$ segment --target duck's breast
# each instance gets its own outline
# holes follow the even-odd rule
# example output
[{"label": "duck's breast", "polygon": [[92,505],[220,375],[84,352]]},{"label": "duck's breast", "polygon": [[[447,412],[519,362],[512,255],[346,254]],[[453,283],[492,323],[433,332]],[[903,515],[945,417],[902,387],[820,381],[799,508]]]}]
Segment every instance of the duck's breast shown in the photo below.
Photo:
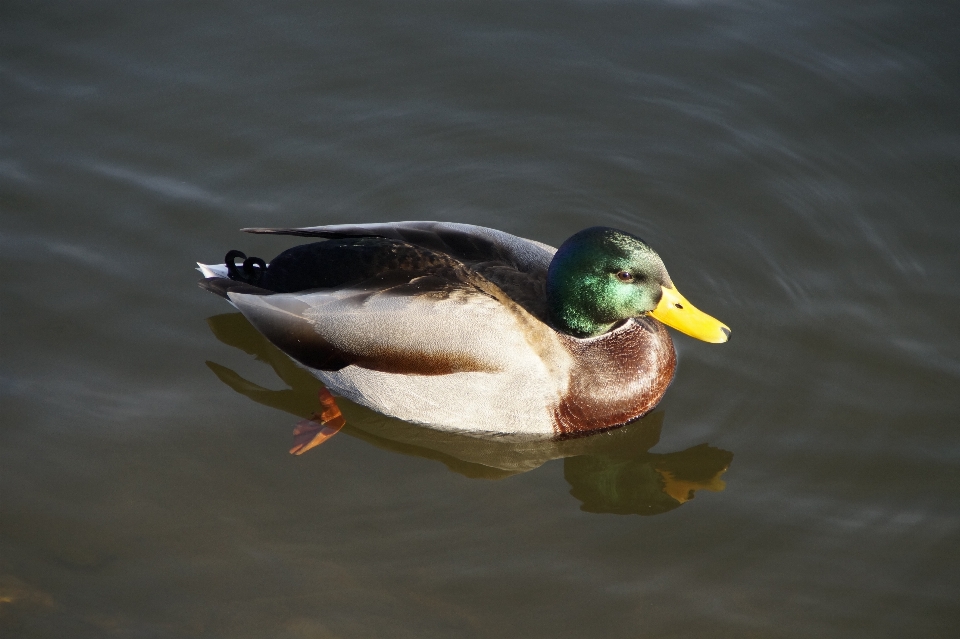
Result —
[{"label": "duck's breast", "polygon": [[676,357],[672,341],[665,327],[657,320],[643,317],[629,320],[622,326],[609,333],[590,339],[563,338],[563,343],[573,362],[568,386],[560,398],[553,414],[555,434],[560,437],[572,436],[622,425],[651,411],[663,396],[672,380],[676,369]]}]

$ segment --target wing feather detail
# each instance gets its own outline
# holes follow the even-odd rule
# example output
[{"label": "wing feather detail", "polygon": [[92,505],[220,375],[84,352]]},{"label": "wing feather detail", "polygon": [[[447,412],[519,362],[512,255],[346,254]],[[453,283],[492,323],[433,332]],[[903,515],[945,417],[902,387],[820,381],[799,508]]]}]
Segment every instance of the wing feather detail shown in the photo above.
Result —
[{"label": "wing feather detail", "polygon": [[329,239],[351,237],[381,237],[397,240],[447,254],[467,264],[482,262],[512,262],[519,271],[526,272],[546,271],[557,248],[486,227],[456,223],[415,221],[406,222],[367,224],[349,224],[296,228],[244,228],[244,232],[259,234],[276,234],[306,237],[320,237]]},{"label": "wing feather detail", "polygon": [[276,234],[333,239],[374,237],[397,241],[451,258],[493,283],[509,297],[541,321],[548,322],[545,288],[547,271],[556,248],[490,228],[464,224],[437,222],[399,222],[375,224],[351,224],[296,228],[247,228],[246,232],[262,234]]}]

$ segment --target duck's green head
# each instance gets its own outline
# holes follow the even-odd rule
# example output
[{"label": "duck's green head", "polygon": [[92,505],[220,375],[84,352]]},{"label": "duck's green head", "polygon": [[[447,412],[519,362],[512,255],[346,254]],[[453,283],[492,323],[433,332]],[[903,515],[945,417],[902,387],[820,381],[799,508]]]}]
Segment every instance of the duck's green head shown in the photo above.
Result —
[{"label": "duck's green head", "polygon": [[584,338],[602,334],[628,318],[649,315],[668,325],[705,341],[718,343],[727,341],[730,331],[725,325],[696,309],[677,291],[659,255],[639,238],[631,234],[608,227],[592,227],[579,232],[562,244],[550,264],[547,280],[547,299],[552,322],[556,328],[575,337]]}]

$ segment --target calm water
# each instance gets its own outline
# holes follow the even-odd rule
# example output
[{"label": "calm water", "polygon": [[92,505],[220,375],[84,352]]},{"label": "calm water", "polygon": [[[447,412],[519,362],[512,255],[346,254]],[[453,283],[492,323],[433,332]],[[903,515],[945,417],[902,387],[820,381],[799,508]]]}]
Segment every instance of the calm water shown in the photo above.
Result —
[{"label": "calm water", "polygon": [[[331,2],[5,2],[0,9],[0,230],[2,353],[0,357],[0,633],[5,637],[551,637],[955,637],[960,629],[960,16],[956,2]],[[220,299],[197,288],[194,261],[217,261],[231,247],[270,257],[290,242],[238,234],[238,228],[408,219],[449,220],[489,226],[556,245],[582,227],[603,223],[637,233],[657,248],[687,298],[734,328],[731,343],[717,347],[678,336],[679,374],[657,413],[618,432],[569,443],[519,447],[438,435],[344,403],[348,428],[302,458],[287,455],[294,423],[316,408],[316,383],[280,356]]]}]

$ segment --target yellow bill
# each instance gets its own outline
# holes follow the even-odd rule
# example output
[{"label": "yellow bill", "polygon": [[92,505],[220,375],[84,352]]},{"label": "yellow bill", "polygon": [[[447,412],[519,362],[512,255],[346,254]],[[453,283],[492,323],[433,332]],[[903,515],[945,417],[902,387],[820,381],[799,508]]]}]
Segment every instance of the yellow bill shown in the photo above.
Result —
[{"label": "yellow bill", "polygon": [[701,340],[712,343],[723,343],[727,341],[731,332],[729,328],[721,322],[697,309],[682,296],[676,288],[670,288],[662,287],[663,295],[657,307],[648,314],[663,323],[686,334]]}]

